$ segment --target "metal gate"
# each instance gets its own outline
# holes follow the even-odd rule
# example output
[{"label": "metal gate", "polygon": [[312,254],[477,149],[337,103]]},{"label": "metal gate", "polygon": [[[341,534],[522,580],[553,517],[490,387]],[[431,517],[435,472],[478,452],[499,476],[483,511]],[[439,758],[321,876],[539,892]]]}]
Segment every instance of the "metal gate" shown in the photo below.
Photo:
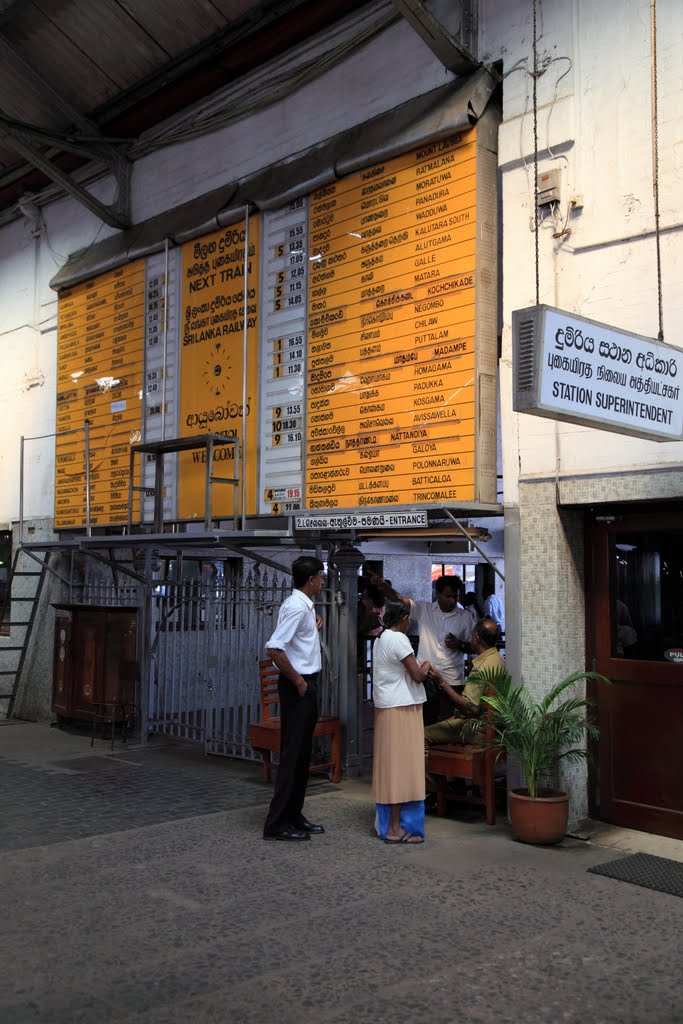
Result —
[{"label": "metal gate", "polygon": [[[250,759],[255,756],[249,744],[248,728],[251,721],[258,719],[260,702],[258,662],[265,657],[264,644],[273,631],[280,605],[290,592],[292,578],[256,567],[215,584],[196,580],[154,585],[152,596],[152,629],[149,672],[149,711],[147,731],[202,742],[207,753]],[[335,603],[329,591],[322,593],[318,610],[323,618],[323,650],[336,649],[333,640]],[[337,685],[330,685],[335,673],[324,656],[321,689],[321,712],[336,715]]]}]

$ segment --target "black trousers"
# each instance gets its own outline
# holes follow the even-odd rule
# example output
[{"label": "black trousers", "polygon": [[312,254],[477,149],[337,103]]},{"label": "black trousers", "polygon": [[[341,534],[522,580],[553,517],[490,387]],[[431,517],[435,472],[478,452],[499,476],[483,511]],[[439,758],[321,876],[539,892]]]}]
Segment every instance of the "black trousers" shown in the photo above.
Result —
[{"label": "black trousers", "polygon": [[313,734],[318,717],[317,673],[303,676],[308,684],[307,693],[300,697],[293,682],[280,673],[278,684],[281,718],[281,743],[280,760],[275,782],[274,793],[264,827],[264,832],[277,831],[289,825],[296,825],[300,823],[308,780]]}]

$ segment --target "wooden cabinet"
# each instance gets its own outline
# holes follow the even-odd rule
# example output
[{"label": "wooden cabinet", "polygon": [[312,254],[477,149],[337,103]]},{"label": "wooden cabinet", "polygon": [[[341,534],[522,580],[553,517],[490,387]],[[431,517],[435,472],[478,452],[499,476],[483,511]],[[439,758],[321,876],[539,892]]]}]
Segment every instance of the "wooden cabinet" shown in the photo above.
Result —
[{"label": "wooden cabinet", "polygon": [[99,715],[107,706],[117,721],[130,717],[136,700],[137,656],[136,649],[138,608],[131,606],[95,606],[59,604],[55,606],[55,627],[52,710],[59,717],[93,720],[93,713]]}]

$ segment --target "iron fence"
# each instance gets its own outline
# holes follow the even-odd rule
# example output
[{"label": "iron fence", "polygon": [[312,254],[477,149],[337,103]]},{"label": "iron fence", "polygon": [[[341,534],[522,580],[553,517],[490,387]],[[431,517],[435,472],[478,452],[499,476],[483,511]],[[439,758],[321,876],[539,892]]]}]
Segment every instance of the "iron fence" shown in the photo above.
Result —
[{"label": "iron fence", "polygon": [[[265,657],[265,643],[275,628],[279,607],[291,591],[291,577],[253,565],[240,572],[239,568],[219,580],[186,579],[178,582],[156,581],[146,584],[136,582],[127,577],[114,581],[99,574],[88,574],[71,599],[97,606],[138,606],[142,611],[147,597],[150,607],[148,637],[142,637],[139,650],[140,686],[147,688],[146,699],[140,701],[145,717],[142,726],[144,735],[158,734],[202,743],[207,753],[249,759],[257,758],[249,744],[249,724],[260,717],[259,661]],[[330,664],[330,650],[336,649],[337,604],[331,591],[321,593],[316,608],[324,623],[321,635],[324,653],[320,687],[322,714],[337,715],[336,667]]]},{"label": "iron fence", "polygon": [[[254,755],[249,743],[249,724],[260,717],[259,661],[265,657],[265,643],[275,627],[279,607],[291,590],[291,578],[256,567],[217,586],[194,581],[155,586],[152,598],[152,634],[150,650],[150,683],[148,731],[202,742],[207,753],[252,759]],[[322,677],[322,710],[327,714],[337,713],[333,706],[337,688],[330,686],[330,667],[324,662]],[[319,610],[324,620],[323,637],[324,643],[330,636],[330,596],[322,594]]]}]

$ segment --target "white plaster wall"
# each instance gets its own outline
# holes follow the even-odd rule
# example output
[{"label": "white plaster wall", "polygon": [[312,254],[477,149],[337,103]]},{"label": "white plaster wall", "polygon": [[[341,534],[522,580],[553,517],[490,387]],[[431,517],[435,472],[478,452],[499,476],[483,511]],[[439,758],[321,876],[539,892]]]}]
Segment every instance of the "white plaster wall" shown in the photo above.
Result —
[{"label": "white plaster wall", "polygon": [[[538,5],[538,62],[546,71],[538,81],[538,129],[540,168],[560,167],[562,175],[562,224],[570,195],[581,195],[584,208],[568,217],[571,234],[566,241],[551,238],[555,228],[549,220],[540,227],[540,301],[654,338],[658,329],[651,149],[649,3],[606,0],[598,5],[586,0],[546,0]],[[532,81],[526,70],[533,68],[530,5],[524,2],[495,3],[483,0],[481,7],[482,52],[487,59],[502,59],[504,74],[504,119],[499,133],[503,213],[503,344],[501,374],[505,503],[517,504],[519,478],[620,470],[646,466],[680,465],[683,461],[683,443],[658,443],[512,413],[511,399],[511,311],[535,303],[535,273],[533,221],[533,146]],[[680,53],[683,40],[683,8],[672,0],[658,1],[659,159],[665,340],[679,348],[683,343],[678,327],[683,311],[683,294],[678,284],[683,263],[683,213],[680,202],[682,147],[680,128],[683,111]]]},{"label": "white plaster wall", "polygon": [[[555,682],[585,665],[585,627],[582,514],[558,509],[555,475],[566,478],[567,500],[586,502],[653,496],[648,468],[672,467],[672,472],[658,474],[660,496],[683,496],[683,446],[680,442],[659,444],[512,412],[511,312],[536,302],[533,218],[533,138],[531,5],[524,0],[483,0],[479,8],[483,59],[502,60],[504,112],[498,144],[502,201],[502,322],[501,397],[504,491],[506,511],[507,659],[511,672],[539,698]],[[651,149],[649,4],[644,0],[538,0],[538,62],[545,71],[538,81],[538,141],[540,170],[558,166],[563,177],[560,228],[564,225],[569,197],[580,196],[583,206],[568,218],[569,238],[552,239],[557,228],[548,219],[539,232],[540,301],[655,338],[658,328]],[[681,176],[683,97],[680,56],[683,39],[683,8],[673,0],[658,0],[659,92],[659,160],[662,236],[661,241],[665,340],[681,348],[680,325],[683,299],[678,283],[683,263]],[[583,766],[563,773],[562,784],[571,793],[570,824],[575,825],[587,812],[586,770]],[[535,638],[540,608],[550,642],[539,648]],[[614,473],[627,475],[615,483]]]},{"label": "white plaster wall", "polygon": [[133,180],[134,219],[142,220],[234,180],[248,175],[278,160],[287,158],[313,145],[445,83],[453,78],[406,23],[400,20],[338,65],[285,99],[247,119],[223,128],[212,135],[169,147],[140,160],[136,165]]},{"label": "white plaster wall", "polygon": [[[72,200],[65,199],[43,208],[41,223],[34,226],[24,218],[0,228],[0,405],[2,409],[3,441],[0,447],[0,524],[6,524],[19,517],[19,452],[21,434],[28,438],[52,434],[55,429],[57,312],[57,296],[49,286],[49,281],[71,252],[109,235],[113,232]],[[54,440],[48,438],[40,441],[27,441],[25,447],[24,515],[29,518],[50,518],[53,513],[54,477]],[[93,187],[92,191],[106,202],[111,201],[113,190],[112,182],[104,180]]]}]

